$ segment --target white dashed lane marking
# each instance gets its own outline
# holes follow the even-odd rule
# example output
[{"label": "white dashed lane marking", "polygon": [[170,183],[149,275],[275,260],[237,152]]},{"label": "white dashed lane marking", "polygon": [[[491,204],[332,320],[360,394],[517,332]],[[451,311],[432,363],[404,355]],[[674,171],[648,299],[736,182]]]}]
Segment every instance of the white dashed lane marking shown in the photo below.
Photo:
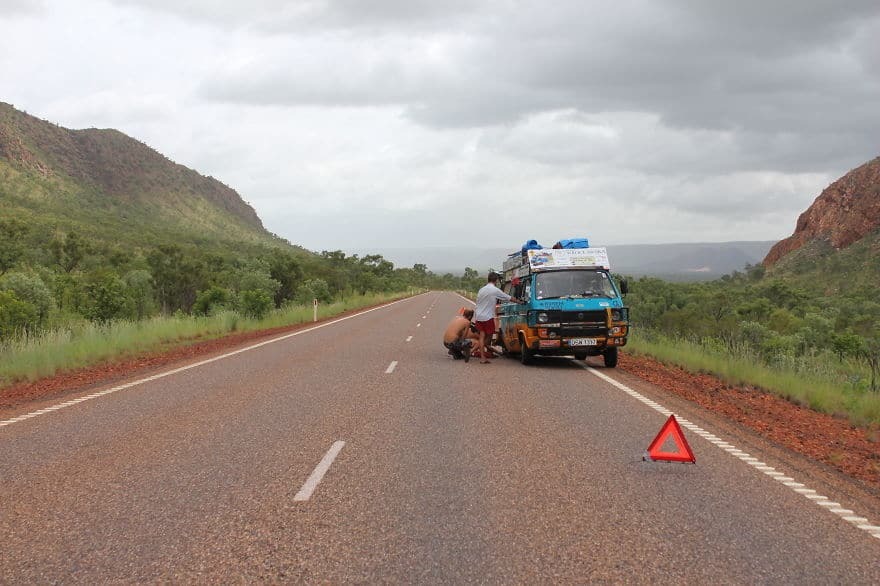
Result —
[{"label": "white dashed lane marking", "polygon": [[409,336],[408,338],[407,336],[406,342],[410,342],[413,338],[413,336]]},{"label": "white dashed lane marking", "polygon": [[392,361],[385,371],[385,373],[389,374],[393,372],[395,369],[398,363],[397,361]]},{"label": "white dashed lane marking", "polygon": [[[851,510],[842,508],[840,504],[834,501],[790,477],[785,475],[774,468],[691,422],[685,419],[677,419],[681,425],[706,440],[756,469],[771,478],[792,489],[795,493],[799,494],[876,538],[880,539],[880,526],[870,524],[868,519],[857,515]],[[646,405],[667,416],[673,413],[661,405],[637,392],[609,376],[583,364],[577,363],[584,369]]]},{"label": "white dashed lane marking", "polygon": [[324,476],[341,450],[345,445],[345,441],[336,441],[330,448],[293,499],[295,501],[307,501],[321,482]]}]

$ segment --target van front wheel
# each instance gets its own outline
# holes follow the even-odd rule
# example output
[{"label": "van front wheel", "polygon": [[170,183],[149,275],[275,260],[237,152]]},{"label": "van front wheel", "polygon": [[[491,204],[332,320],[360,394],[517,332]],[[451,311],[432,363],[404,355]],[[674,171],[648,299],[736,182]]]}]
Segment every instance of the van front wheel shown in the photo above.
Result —
[{"label": "van front wheel", "polygon": [[523,337],[521,335],[520,340],[520,360],[523,365],[529,365],[533,364],[534,360],[534,354],[532,350],[527,346]]},{"label": "van front wheel", "polygon": [[618,348],[616,347],[606,349],[603,353],[604,365],[608,368],[616,368],[618,361]]}]

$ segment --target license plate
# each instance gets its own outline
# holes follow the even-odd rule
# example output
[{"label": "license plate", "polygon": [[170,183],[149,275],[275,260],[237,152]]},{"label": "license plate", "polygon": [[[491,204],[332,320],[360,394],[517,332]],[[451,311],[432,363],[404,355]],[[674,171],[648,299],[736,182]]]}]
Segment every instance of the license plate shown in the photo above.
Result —
[{"label": "license plate", "polygon": [[597,340],[592,338],[575,338],[568,341],[568,346],[597,346]]}]

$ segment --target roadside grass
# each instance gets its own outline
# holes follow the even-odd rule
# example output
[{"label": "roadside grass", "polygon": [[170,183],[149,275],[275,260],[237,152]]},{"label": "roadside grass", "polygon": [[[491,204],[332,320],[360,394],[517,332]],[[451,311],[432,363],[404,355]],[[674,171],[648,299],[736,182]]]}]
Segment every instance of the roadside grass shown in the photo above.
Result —
[{"label": "roadside grass", "polygon": [[[289,306],[271,312],[261,320],[251,319],[232,311],[224,311],[208,316],[160,316],[141,321],[117,321],[103,326],[87,321],[74,322],[33,336],[23,336],[0,343],[0,388],[22,381],[33,381],[67,371],[184,345],[198,341],[213,340],[235,332],[250,332],[304,323],[313,321],[313,306]],[[318,305],[318,319],[328,318],[349,310],[361,308],[409,296],[409,292],[392,294],[370,294],[350,297],[324,305]]]},{"label": "roadside grass", "polygon": [[853,379],[861,380],[861,366],[853,363],[836,364],[826,356],[812,357],[808,360],[781,360],[779,364],[769,365],[743,347],[732,353],[706,342],[697,342],[674,338],[655,332],[646,334],[633,331],[626,348],[631,353],[649,356],[667,364],[679,366],[690,371],[715,375],[728,384],[754,386],[820,412],[847,417],[853,425],[865,427],[880,425],[880,393],[874,393],[852,383]]}]

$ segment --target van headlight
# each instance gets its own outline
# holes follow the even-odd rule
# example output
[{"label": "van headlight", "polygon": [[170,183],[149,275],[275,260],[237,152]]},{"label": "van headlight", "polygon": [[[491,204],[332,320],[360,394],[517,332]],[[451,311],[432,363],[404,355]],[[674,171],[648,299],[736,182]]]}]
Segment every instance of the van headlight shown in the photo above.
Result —
[{"label": "van headlight", "polygon": [[537,322],[540,323],[547,323],[549,320],[549,315],[545,312],[539,312],[537,315]]},{"label": "van headlight", "polygon": [[623,321],[628,321],[628,308],[616,308],[611,310],[611,319],[616,322]]}]

